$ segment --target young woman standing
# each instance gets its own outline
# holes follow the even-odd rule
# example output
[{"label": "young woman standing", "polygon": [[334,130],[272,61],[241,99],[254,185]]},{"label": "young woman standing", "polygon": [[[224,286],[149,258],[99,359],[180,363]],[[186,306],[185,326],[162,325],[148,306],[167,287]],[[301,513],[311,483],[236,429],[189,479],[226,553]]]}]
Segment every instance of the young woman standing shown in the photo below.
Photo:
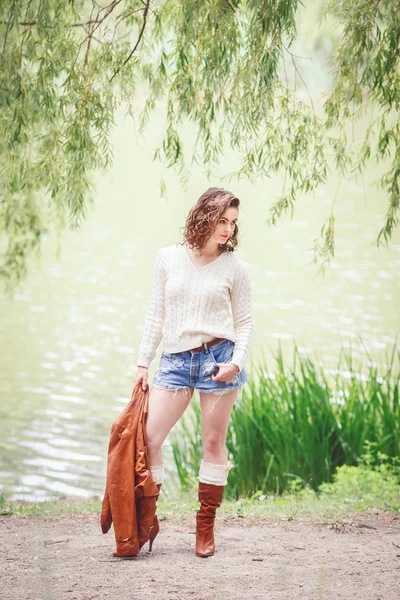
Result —
[{"label": "young woman standing", "polygon": [[[141,381],[143,389],[147,388],[148,370],[162,337],[164,344],[159,369],[155,375],[149,397],[146,433],[152,475],[160,490],[164,475],[161,447],[169,432],[182,415],[189,404],[195,388],[199,392],[202,417],[202,435],[204,455],[199,466],[199,483],[198,498],[201,506],[196,515],[196,554],[202,558],[214,554],[214,525],[216,509],[220,506],[229,471],[232,467],[227,455],[226,438],[232,408],[236,399],[240,397],[243,384],[248,380],[244,366],[250,347],[252,336],[251,288],[246,263],[234,254],[238,241],[239,199],[227,190],[213,187],[207,190],[190,210],[184,229],[184,242],[162,248],[157,252],[154,269],[152,293],[139,352],[135,385]],[[150,532],[149,551],[159,530],[157,516]]]}]

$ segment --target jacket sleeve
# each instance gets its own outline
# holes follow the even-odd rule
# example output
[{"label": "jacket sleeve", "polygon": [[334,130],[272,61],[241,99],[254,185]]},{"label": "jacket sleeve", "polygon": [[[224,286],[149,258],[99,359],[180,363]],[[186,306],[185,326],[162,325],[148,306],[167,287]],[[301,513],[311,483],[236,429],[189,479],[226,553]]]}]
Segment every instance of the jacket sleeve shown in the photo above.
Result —
[{"label": "jacket sleeve", "polygon": [[145,321],[141,344],[139,349],[137,366],[144,366],[148,368],[155,356],[157,348],[162,338],[162,332],[165,319],[165,268],[161,248],[156,255],[153,273],[153,279],[151,297]]},{"label": "jacket sleeve", "polygon": [[252,319],[251,296],[251,285],[247,265],[240,259],[231,292],[231,302],[233,319],[236,338],[234,350],[232,358],[230,362],[237,365],[241,371],[243,367],[249,352],[252,338],[253,323]]}]

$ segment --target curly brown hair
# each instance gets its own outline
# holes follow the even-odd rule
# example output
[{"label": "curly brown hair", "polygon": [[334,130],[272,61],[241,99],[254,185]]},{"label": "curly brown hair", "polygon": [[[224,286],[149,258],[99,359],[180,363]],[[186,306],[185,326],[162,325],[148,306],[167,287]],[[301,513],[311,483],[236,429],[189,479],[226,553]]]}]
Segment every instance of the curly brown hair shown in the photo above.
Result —
[{"label": "curly brown hair", "polygon": [[[239,207],[240,201],[233,193],[223,188],[211,187],[202,194],[196,203],[190,210],[186,218],[186,225],[182,227],[183,231],[184,240],[181,244],[188,242],[189,246],[199,251],[204,247],[208,239],[214,231],[221,217],[229,207]],[[233,252],[238,244],[238,225],[236,222],[233,232],[225,244],[220,244],[221,251],[226,252]]]}]

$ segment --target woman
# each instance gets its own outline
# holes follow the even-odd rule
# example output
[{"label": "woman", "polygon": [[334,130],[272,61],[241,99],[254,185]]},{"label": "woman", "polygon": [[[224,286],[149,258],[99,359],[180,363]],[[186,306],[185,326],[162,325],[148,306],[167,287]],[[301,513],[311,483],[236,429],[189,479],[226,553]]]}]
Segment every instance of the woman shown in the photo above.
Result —
[{"label": "woman", "polygon": [[[238,241],[238,229],[239,199],[225,189],[212,187],[205,192],[189,212],[184,230],[184,242],[161,248],[156,255],[152,292],[137,363],[138,369],[134,384],[142,383],[143,390],[147,388],[148,369],[163,336],[164,346],[159,369],[155,375],[149,397],[148,413],[146,421],[146,436],[152,475],[160,490],[164,475],[161,447],[171,429],[187,408],[195,389],[199,390],[202,419],[202,435],[204,454],[199,467],[199,483],[198,498],[201,505],[196,515],[196,555],[202,557],[211,556],[215,549],[213,532],[216,508],[220,507],[231,464],[227,459],[226,437],[232,408],[237,397],[241,397],[241,387],[247,380],[244,364],[249,352],[252,335],[251,286],[246,264],[234,254]],[[149,551],[159,530],[157,516],[150,532]]]}]

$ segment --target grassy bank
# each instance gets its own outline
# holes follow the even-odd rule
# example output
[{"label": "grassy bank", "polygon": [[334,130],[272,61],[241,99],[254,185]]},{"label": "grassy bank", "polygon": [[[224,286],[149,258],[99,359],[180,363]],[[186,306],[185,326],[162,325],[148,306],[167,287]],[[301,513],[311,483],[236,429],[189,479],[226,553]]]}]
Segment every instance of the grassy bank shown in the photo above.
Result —
[{"label": "grassy bank", "polygon": [[[262,361],[245,386],[242,401],[235,404],[227,437],[229,456],[235,467],[230,471],[220,513],[230,516],[322,519],[372,509],[400,511],[400,413],[399,392],[400,372],[395,373],[394,363],[400,356],[396,344],[383,367],[375,364],[366,357],[364,370],[354,363],[349,353],[344,353],[335,372],[325,372],[295,347],[293,368],[285,367],[280,350],[276,355],[276,369],[271,371]],[[160,515],[177,522],[191,518],[197,506],[197,482],[198,468],[203,453],[201,435],[201,415],[199,403],[192,402],[177,426],[171,433],[172,449],[181,491],[172,490],[171,482],[165,481],[159,501]],[[53,515],[76,513],[98,513],[102,507],[99,497],[91,500],[56,499],[52,502],[10,502],[0,494],[0,514]]]},{"label": "grassy bank", "polygon": [[[294,483],[291,490],[278,495],[264,495],[259,491],[251,497],[234,500],[225,499],[218,513],[222,517],[240,517],[250,522],[264,518],[280,520],[302,519],[321,522],[340,516],[348,515],[369,510],[385,510],[400,513],[400,487],[397,467],[383,462],[380,466],[370,466],[367,454],[358,467],[344,465],[337,470],[332,483],[322,484],[316,492],[309,485],[301,489]],[[7,502],[4,496],[0,496],[0,512],[4,517],[15,514],[35,516],[55,516],[90,513],[99,513],[101,509],[101,500],[96,498],[83,502],[79,499],[58,499],[46,502]],[[195,486],[178,496],[169,494],[167,486],[164,486],[159,499],[158,512],[160,519],[166,519],[172,522],[191,522],[198,506],[196,499],[197,491]]]},{"label": "grassy bank", "polygon": [[[378,465],[383,455],[393,460],[400,456],[400,412],[399,391],[400,373],[394,361],[400,358],[397,343],[383,365],[373,363],[367,353],[357,365],[349,352],[343,352],[339,359],[337,369],[328,372],[318,366],[295,346],[292,366],[285,365],[281,350],[274,355],[276,364],[272,370],[262,358],[252,369],[249,381],[244,388],[242,400],[235,405],[228,432],[227,443],[229,458],[236,467],[230,471],[226,493],[229,498],[251,497],[258,492],[278,495],[283,491],[291,491],[294,484],[301,487],[308,486],[317,491],[322,483],[331,482],[336,469],[343,465],[356,466],[368,443],[372,460]],[[202,453],[201,426],[201,411],[198,403],[192,403],[171,435],[174,460],[182,489],[189,489],[197,475]]]}]

